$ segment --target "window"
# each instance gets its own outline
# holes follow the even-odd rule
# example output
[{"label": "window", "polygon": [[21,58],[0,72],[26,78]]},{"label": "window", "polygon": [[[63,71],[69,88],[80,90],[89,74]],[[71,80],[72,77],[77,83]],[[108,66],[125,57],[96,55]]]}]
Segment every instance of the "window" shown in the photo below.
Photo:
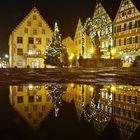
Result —
[{"label": "window", "polygon": [[23,96],[18,96],[17,99],[17,103],[23,103]]},{"label": "window", "polygon": [[119,46],[121,46],[121,39],[119,39]]},{"label": "window", "polygon": [[38,25],[40,27],[42,27],[42,22],[39,22]]},{"label": "window", "polygon": [[36,38],[36,44],[41,44],[41,38]]},{"label": "window", "polygon": [[129,29],[132,29],[132,22],[130,22],[129,25]]},{"label": "window", "polygon": [[23,55],[23,49],[22,48],[18,48],[17,51],[17,55]]},{"label": "window", "polygon": [[140,27],[140,20],[138,20],[138,27]]},{"label": "window", "polygon": [[28,33],[28,28],[25,28],[24,31],[24,33]]},{"label": "window", "polygon": [[29,102],[34,102],[34,96],[29,96]]},{"label": "window", "polygon": [[27,21],[27,26],[31,26],[31,21]]},{"label": "window", "polygon": [[33,35],[37,35],[37,30],[35,29],[33,29]]},{"label": "window", "polygon": [[79,40],[79,44],[81,44],[81,40]]},{"label": "window", "polygon": [[127,0],[126,0],[124,1],[124,5],[126,5],[130,2]]},{"label": "window", "polygon": [[42,29],[42,34],[45,34],[45,29]]},{"label": "window", "polygon": [[126,45],[126,38],[124,38],[124,45]]},{"label": "window", "polygon": [[17,37],[17,43],[23,43],[23,37]]},{"label": "window", "polygon": [[124,31],[126,31],[126,22],[124,25]]},{"label": "window", "polygon": [[129,40],[129,44],[132,44],[132,37],[130,37]]},{"label": "window", "polygon": [[30,44],[34,44],[34,38],[33,37],[29,37],[28,40],[29,45]]},{"label": "window", "polygon": [[23,86],[18,86],[17,89],[18,92],[23,91]]},{"label": "window", "polygon": [[36,15],[33,15],[33,20],[36,20],[37,19]]},{"label": "window", "polygon": [[136,36],[135,39],[135,43],[138,43],[138,36]]}]

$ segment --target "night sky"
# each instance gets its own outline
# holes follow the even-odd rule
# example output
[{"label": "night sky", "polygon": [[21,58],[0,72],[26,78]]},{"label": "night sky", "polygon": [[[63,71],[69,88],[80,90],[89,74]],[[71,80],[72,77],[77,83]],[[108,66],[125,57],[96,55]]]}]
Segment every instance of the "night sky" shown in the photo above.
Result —
[{"label": "night sky", "polygon": [[[35,5],[46,20],[53,30],[54,22],[57,21],[63,38],[69,36],[69,35],[73,37],[76,29],[77,24],[79,17],[81,18],[83,22],[85,21],[87,17],[91,17],[93,14],[94,9],[96,0],[5,0],[1,2],[0,7],[0,55],[5,54],[3,53],[8,53],[8,42],[9,36],[11,32],[20,22],[32,8]],[[109,11],[112,18],[114,18],[113,15],[118,7],[118,2],[119,4],[120,0],[102,0],[105,7],[107,7],[108,11]],[[112,6],[110,8],[110,5],[114,5]]]}]

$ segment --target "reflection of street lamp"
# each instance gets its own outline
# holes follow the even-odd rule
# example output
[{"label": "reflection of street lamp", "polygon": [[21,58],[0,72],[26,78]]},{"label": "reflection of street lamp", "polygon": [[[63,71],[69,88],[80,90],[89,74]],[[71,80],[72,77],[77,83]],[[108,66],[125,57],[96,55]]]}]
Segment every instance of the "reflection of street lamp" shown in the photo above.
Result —
[{"label": "reflection of street lamp", "polygon": [[111,49],[110,54],[111,52],[111,57],[115,55],[116,53],[116,49]]},{"label": "reflection of street lamp", "polygon": [[4,55],[5,58],[9,58],[9,55],[7,54]]}]

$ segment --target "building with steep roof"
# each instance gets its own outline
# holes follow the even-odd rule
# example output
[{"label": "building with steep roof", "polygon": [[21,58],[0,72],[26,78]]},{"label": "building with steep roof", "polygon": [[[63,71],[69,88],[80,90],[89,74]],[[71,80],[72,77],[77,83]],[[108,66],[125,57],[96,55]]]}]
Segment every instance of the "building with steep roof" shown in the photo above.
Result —
[{"label": "building with steep roof", "polygon": [[103,54],[102,57],[105,58],[110,58],[110,50],[113,46],[113,41],[112,37],[113,33],[112,27],[113,25],[112,20],[104,7],[100,1],[101,0],[97,0],[96,3],[96,4],[93,16],[93,22],[97,23],[96,24],[94,28],[95,28],[93,34],[98,34],[99,41],[100,43],[99,48],[100,46],[100,50]]},{"label": "building with steep roof", "polygon": [[78,59],[81,54],[84,58],[91,58],[91,56],[90,52],[92,47],[92,43],[90,38],[89,35],[86,34],[85,37],[84,41],[82,40],[83,32],[84,27],[83,26],[80,18],[79,18],[77,26],[75,33],[74,40],[74,47],[75,49],[74,48],[75,51],[74,53]]},{"label": "building with steep roof", "polygon": [[[116,57],[121,59],[125,61],[126,62],[132,62],[138,54],[139,56],[140,54],[140,13],[136,6],[133,4],[137,1],[127,0],[122,0],[117,13],[113,25],[114,23],[114,36],[113,34],[114,41],[114,45],[116,49],[117,53],[117,55]],[[132,2],[134,1],[134,3]]]},{"label": "building with steep roof", "polygon": [[47,47],[47,43],[48,41],[52,36],[53,32],[46,21],[44,19],[39,12],[36,7],[33,7],[33,8],[27,15],[18,25],[12,32],[10,35],[9,40],[9,61],[10,67],[26,68],[27,66],[31,68],[44,68],[44,54]]}]

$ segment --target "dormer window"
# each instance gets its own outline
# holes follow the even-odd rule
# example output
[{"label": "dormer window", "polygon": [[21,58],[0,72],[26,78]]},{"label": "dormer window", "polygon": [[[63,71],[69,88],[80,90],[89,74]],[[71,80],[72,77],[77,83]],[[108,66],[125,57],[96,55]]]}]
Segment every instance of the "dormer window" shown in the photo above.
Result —
[{"label": "dormer window", "polygon": [[31,26],[31,21],[27,21],[27,26]]},{"label": "dormer window", "polygon": [[36,15],[33,15],[33,20],[36,20],[37,19]]}]

